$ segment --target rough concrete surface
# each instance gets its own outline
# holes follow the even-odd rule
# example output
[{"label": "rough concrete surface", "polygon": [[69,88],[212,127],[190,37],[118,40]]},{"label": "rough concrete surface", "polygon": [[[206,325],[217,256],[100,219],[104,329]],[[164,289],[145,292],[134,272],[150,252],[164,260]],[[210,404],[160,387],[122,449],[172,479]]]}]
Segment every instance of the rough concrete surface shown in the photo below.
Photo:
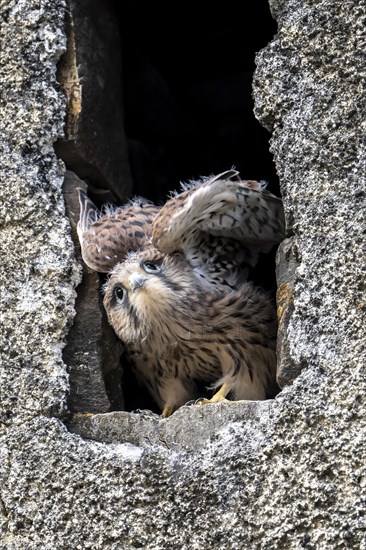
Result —
[{"label": "rough concrete surface", "polygon": [[[257,405],[255,416],[244,411],[241,418],[226,404],[228,423],[213,429],[209,438],[190,432],[196,444],[171,448],[154,440],[132,445],[121,433],[119,442],[101,443],[70,432],[64,423],[69,380],[60,354],[74,313],[75,288],[80,279],[61,194],[63,167],[53,153],[53,143],[63,132],[64,100],[56,82],[56,63],[65,48],[63,0],[10,0],[0,3],[2,52],[1,61],[2,176],[0,213],[1,365],[0,398],[0,548],[8,550],[31,549],[194,549],[209,548],[252,549],[366,549],[365,453],[365,258],[363,253],[365,213],[365,5],[359,1],[331,2],[271,0],[271,10],[278,20],[278,35],[257,57],[254,92],[257,118],[273,132],[271,145],[282,187],[287,216],[293,228],[293,254],[299,264],[293,276],[293,307],[286,334],[286,359],[302,372],[273,402]],[[166,438],[175,439],[175,414],[164,426]],[[207,406],[207,426],[216,425],[217,406]],[[198,427],[203,410],[190,408],[187,432],[196,414]],[[180,423],[184,425],[184,411],[177,412]]]},{"label": "rough concrete surface", "polygon": [[0,433],[8,423],[20,423],[37,415],[59,414],[64,410],[67,387],[67,378],[61,355],[64,339],[74,313],[75,284],[80,279],[73,256],[73,248],[61,194],[63,167],[54,154],[53,143],[63,131],[64,101],[58,90],[55,78],[57,61],[65,48],[65,37],[63,32],[64,2],[13,2],[1,2],[1,75],[1,173],[0,234],[1,341],[2,364],[0,387],[1,411]]}]

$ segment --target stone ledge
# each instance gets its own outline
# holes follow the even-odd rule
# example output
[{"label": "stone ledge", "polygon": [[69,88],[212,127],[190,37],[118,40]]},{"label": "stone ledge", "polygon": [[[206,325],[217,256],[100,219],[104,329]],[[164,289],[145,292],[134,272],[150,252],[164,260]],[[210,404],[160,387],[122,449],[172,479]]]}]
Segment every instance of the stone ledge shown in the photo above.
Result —
[{"label": "stone ledge", "polygon": [[169,418],[164,418],[148,410],[144,410],[136,412],[114,412],[102,414],[78,414],[74,415],[68,425],[70,431],[85,438],[105,443],[130,443],[137,446],[156,445],[161,445],[170,449],[179,448],[198,452],[217,436],[218,432],[230,423],[252,421],[262,424],[270,419],[274,400],[263,401],[218,403],[201,406],[184,406],[179,409]]}]

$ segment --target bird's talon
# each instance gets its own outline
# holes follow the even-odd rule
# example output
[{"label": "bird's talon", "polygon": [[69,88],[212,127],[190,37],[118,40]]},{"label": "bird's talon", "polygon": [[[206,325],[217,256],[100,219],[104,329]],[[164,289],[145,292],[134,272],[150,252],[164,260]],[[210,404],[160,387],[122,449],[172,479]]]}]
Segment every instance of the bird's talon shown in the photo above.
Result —
[{"label": "bird's talon", "polygon": [[206,398],[198,398],[197,400],[196,398],[195,405],[200,406],[201,406],[210,402],[211,401]]}]

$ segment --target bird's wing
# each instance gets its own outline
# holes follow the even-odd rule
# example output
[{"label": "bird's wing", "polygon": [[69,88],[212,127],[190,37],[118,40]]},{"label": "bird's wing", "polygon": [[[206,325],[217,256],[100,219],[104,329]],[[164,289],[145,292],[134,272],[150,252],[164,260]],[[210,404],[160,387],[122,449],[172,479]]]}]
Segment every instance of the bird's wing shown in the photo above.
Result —
[{"label": "bird's wing", "polygon": [[183,191],[173,197],[163,206],[153,222],[152,235],[153,245],[163,253],[172,253],[178,251],[188,254],[196,247],[196,243],[211,239],[229,240],[239,242],[243,248],[247,265],[255,266],[259,253],[267,253],[284,238],[285,223],[282,200],[265,189],[266,183],[251,180],[245,181],[239,179],[237,171],[231,170],[183,187]]},{"label": "bird's wing", "polygon": [[103,273],[109,272],[118,262],[123,261],[127,253],[141,248],[150,240],[152,222],[160,208],[143,199],[134,200],[121,207],[105,206],[99,211],[82,188],[78,188],[80,208],[80,214],[77,231],[81,247],[81,252],[84,262],[93,270]]}]

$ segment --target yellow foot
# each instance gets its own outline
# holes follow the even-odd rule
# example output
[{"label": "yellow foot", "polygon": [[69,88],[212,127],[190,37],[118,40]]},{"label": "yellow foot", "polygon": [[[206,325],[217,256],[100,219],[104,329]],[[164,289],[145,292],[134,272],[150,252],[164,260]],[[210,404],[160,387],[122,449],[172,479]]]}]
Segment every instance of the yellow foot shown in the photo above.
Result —
[{"label": "yellow foot", "polygon": [[162,416],[164,417],[168,417],[174,412],[175,408],[174,406],[170,404],[166,404],[162,412]]},{"label": "yellow foot", "polygon": [[228,394],[230,389],[227,385],[223,384],[219,391],[216,392],[211,399],[204,398],[200,398],[195,400],[190,401],[185,404],[189,405],[194,404],[199,406],[212,403],[225,402],[230,402],[227,398],[226,400],[226,395]]},{"label": "yellow foot", "polygon": [[229,403],[234,402],[239,403],[248,402],[247,400],[243,400],[237,401],[228,400],[226,397],[230,390],[230,389],[227,384],[223,384],[221,388],[215,393],[211,399],[204,398],[200,398],[194,401],[191,401],[186,404],[193,404],[201,406],[202,405],[213,403]]},{"label": "yellow foot", "polygon": [[208,400],[209,403],[226,402],[230,401],[226,398],[226,397],[230,390],[230,388],[226,385],[228,384],[223,384],[219,390],[214,394],[212,398]]}]

